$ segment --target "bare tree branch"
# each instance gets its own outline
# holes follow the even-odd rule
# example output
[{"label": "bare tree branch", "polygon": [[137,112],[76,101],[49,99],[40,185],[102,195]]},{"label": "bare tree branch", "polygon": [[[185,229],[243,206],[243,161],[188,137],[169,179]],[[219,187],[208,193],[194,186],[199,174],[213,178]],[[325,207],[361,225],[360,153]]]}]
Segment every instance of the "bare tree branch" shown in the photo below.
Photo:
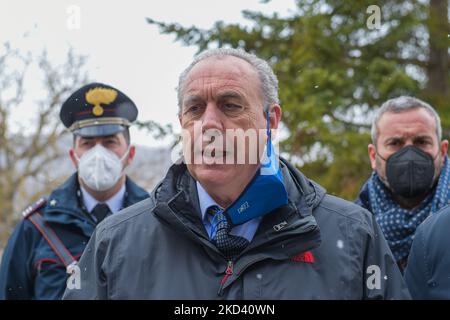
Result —
[{"label": "bare tree branch", "polygon": [[[58,143],[65,132],[59,120],[58,111],[62,102],[71,92],[87,82],[87,73],[83,70],[87,57],[78,55],[71,50],[67,54],[66,62],[54,66],[45,50],[41,55],[33,57],[29,54],[11,48],[8,44],[4,44],[5,53],[0,56],[0,228],[8,231],[14,222],[14,211],[25,206],[15,202],[15,197],[21,197],[30,203],[37,194],[48,193],[54,184],[42,182],[42,174],[50,163],[57,161],[62,157],[63,153]],[[17,124],[12,123],[12,117],[16,109],[22,106],[27,93],[25,89],[27,85],[26,78],[29,67],[33,64],[37,64],[44,78],[42,85],[46,93],[44,97],[38,99],[34,109],[29,109],[33,114],[33,124],[32,129],[19,123],[19,129],[23,126],[26,130],[17,130]],[[38,192],[33,188],[31,196],[24,186],[29,183],[42,185],[48,188]],[[9,235],[3,232],[0,236],[0,247]]]}]

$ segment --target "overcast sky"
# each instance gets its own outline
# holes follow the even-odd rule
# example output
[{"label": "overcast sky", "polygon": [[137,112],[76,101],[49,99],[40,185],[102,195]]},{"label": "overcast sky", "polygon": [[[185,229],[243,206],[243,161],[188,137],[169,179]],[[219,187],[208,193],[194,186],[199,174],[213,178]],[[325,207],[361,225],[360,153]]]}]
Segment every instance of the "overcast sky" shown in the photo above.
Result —
[{"label": "overcast sky", "polygon": [[[245,9],[269,13],[278,12],[285,16],[295,9],[294,0],[274,0],[265,5],[258,0],[229,0],[225,1],[207,0],[180,0],[146,1],[142,0],[114,1],[98,0],[92,1],[42,0],[36,1],[14,0],[0,0],[0,43],[10,42],[11,46],[37,54],[45,47],[54,63],[63,62],[69,48],[73,47],[76,53],[88,55],[87,70],[92,80],[107,83],[117,87],[132,98],[139,107],[139,119],[143,121],[151,119],[164,125],[170,123],[178,130],[176,94],[175,90],[179,73],[189,64],[196,51],[194,47],[184,47],[174,41],[174,36],[160,34],[158,28],[147,23],[145,18],[149,17],[159,21],[180,23],[185,26],[194,25],[203,28],[211,27],[218,20],[248,24],[240,12]],[[34,99],[39,95],[39,79],[35,70],[31,69],[25,88]],[[161,144],[143,132],[132,130],[134,143],[152,146]],[[74,28],[74,8],[80,12],[80,28]],[[24,121],[24,113],[31,117],[35,110],[20,110],[20,121]],[[27,103],[26,108],[33,109],[33,103]]]}]

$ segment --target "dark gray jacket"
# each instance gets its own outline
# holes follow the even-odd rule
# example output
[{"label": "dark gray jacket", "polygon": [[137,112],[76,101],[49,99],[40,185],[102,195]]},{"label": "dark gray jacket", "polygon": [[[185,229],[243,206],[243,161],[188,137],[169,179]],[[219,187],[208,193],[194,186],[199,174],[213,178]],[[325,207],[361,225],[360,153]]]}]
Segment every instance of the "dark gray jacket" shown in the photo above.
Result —
[{"label": "dark gray jacket", "polygon": [[449,248],[450,238],[449,232],[450,228],[450,206],[447,206],[429,217],[417,228],[405,272],[405,280],[414,299],[450,299],[450,252]]},{"label": "dark gray jacket", "polygon": [[231,265],[210,241],[201,220],[195,181],[183,165],[173,165],[164,179],[155,189],[151,197],[105,220],[98,226],[79,263],[81,274],[81,289],[66,289],[64,299],[365,299],[407,299],[409,295],[387,244],[371,214],[357,205],[326,194],[323,188],[309,180],[283,160],[282,167],[290,200],[289,204],[274,211],[264,217],[251,243]]}]

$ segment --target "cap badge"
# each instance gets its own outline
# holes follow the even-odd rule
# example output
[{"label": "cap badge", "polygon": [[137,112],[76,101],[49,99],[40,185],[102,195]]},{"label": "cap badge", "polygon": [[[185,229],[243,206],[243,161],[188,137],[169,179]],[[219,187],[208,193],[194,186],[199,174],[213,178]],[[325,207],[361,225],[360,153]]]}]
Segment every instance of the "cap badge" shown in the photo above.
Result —
[{"label": "cap badge", "polygon": [[104,108],[99,104],[105,104],[107,105],[111,103],[116,99],[117,95],[117,91],[113,89],[97,87],[89,90],[85,95],[86,101],[94,106],[92,111],[95,116],[101,116],[104,112]]}]

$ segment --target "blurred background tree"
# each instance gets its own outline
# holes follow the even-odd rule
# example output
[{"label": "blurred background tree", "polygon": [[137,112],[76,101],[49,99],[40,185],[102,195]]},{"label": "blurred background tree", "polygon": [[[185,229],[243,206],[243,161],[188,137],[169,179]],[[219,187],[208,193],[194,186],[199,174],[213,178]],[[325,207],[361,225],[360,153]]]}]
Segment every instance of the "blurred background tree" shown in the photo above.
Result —
[{"label": "blurred background tree", "polygon": [[[45,51],[39,54],[20,51],[5,43],[0,55],[0,260],[2,249],[25,208],[43,196],[47,196],[76,170],[69,159],[68,152],[72,144],[72,136],[64,127],[59,118],[60,105],[70,94],[89,81],[86,69],[87,56],[77,54],[70,49],[62,63],[56,64]],[[139,146],[138,154],[133,164],[127,172],[140,185],[150,191],[161,178],[170,162],[170,148],[151,149]],[[175,142],[178,138],[170,125],[161,125],[153,121],[137,121],[136,126],[158,139],[168,136]],[[40,76],[37,83],[27,78],[30,68],[35,68]],[[26,91],[26,87],[35,89],[40,88],[38,96],[31,97]],[[143,167],[152,169],[143,171]]]},{"label": "blurred background tree", "polygon": [[[69,51],[65,62],[59,65],[52,63],[46,52],[34,56],[29,53],[21,52],[5,44],[3,53],[0,57],[0,204],[0,248],[3,246],[18,218],[19,210],[24,210],[24,203],[30,204],[49,192],[60,183],[65,177],[55,180],[48,176],[48,170],[43,169],[50,164],[56,165],[61,158],[67,156],[67,151],[57,144],[60,139],[66,132],[59,119],[59,113],[61,102],[76,88],[87,83],[87,75],[83,68],[86,58]],[[32,101],[34,105],[30,108],[24,88],[24,83],[29,66],[38,67],[42,76],[43,94]],[[32,118],[32,124],[28,123],[28,114],[19,114],[16,120],[14,116],[18,108],[25,107],[29,110],[37,110]],[[26,188],[26,182],[30,183]]]},{"label": "blurred background tree", "polygon": [[176,39],[189,46],[197,46],[199,52],[207,48],[225,46],[242,48],[254,53],[270,62],[280,80],[280,96],[283,112],[283,123],[288,132],[288,137],[282,144],[283,149],[304,173],[325,186],[329,192],[350,199],[355,198],[359,189],[371,172],[366,148],[370,140],[370,118],[376,108],[387,99],[402,95],[416,96],[432,104],[442,116],[444,137],[448,138],[450,131],[450,110],[447,106],[450,96],[449,50],[450,36],[448,12],[449,0],[378,1],[380,27],[370,28],[376,22],[375,11],[368,10],[375,1],[315,0],[298,0],[295,11],[285,18],[275,14],[268,16],[257,12],[243,11],[244,17],[250,21],[250,27],[218,21],[210,30],[203,30],[194,26],[186,27],[176,23],[169,23],[147,19],[150,24],[158,26],[163,34],[176,34]]}]

